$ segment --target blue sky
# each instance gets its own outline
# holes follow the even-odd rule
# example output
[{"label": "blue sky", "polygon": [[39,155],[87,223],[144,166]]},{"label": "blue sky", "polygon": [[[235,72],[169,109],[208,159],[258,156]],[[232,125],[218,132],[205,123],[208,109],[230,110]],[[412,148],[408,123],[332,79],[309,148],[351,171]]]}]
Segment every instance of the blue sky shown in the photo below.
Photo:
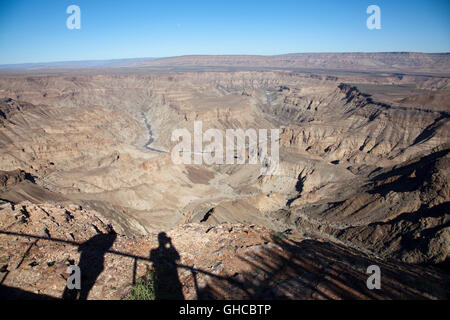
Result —
[{"label": "blue sky", "polygon": [[[126,0],[0,0],[0,64],[18,63],[173,56],[191,54],[254,54],[269,55],[298,52],[370,52],[391,51],[450,52],[450,0],[341,0],[238,0],[180,1]],[[65,10],[71,3],[81,7],[81,30],[70,30],[65,26],[68,15]],[[381,30],[370,30],[366,28],[367,8],[371,3],[381,7]]]}]

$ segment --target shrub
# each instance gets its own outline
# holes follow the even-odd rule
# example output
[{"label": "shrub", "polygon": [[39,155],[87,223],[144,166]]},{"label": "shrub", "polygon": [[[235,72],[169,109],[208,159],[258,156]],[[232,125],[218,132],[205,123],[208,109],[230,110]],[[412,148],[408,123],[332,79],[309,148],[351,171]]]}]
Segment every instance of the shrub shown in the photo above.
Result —
[{"label": "shrub", "polygon": [[155,279],[154,270],[148,269],[145,276],[138,279],[137,284],[132,287],[129,295],[128,300],[155,300]]}]

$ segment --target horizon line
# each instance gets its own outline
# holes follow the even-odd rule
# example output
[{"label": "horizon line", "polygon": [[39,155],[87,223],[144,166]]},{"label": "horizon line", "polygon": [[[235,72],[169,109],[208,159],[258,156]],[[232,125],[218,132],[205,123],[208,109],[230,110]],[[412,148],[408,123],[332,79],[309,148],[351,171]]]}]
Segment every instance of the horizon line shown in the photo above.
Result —
[{"label": "horizon line", "polygon": [[393,54],[430,54],[428,55],[440,54],[445,55],[450,53],[450,52],[432,52],[410,51],[339,51],[323,51],[321,52],[295,52],[276,54],[271,55],[253,54],[189,54],[169,56],[153,57],[136,57],[96,59],[70,60],[45,61],[37,62],[29,62],[7,63],[0,63],[0,68],[4,67],[8,67],[30,65],[42,65],[64,63],[83,63],[108,62],[128,60],[143,60],[150,59],[154,60],[187,57],[209,57],[213,56],[220,57],[230,56],[255,57],[272,57],[292,55],[313,54]]}]

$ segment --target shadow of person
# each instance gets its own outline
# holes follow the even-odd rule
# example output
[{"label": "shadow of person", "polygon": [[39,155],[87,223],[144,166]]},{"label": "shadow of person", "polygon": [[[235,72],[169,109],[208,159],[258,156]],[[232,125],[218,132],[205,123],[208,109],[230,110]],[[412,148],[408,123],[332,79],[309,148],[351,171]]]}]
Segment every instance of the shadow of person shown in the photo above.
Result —
[{"label": "shadow of person", "polygon": [[81,252],[78,267],[80,268],[81,280],[81,290],[65,288],[62,298],[69,300],[76,300],[78,295],[78,300],[87,300],[89,292],[95,284],[98,277],[104,269],[104,255],[112,246],[117,236],[114,232],[107,234],[98,234],[78,246],[78,251]]},{"label": "shadow of person", "polygon": [[179,254],[172,244],[171,240],[164,231],[158,234],[158,240],[159,244],[158,248],[151,250],[150,255],[150,259],[153,263],[155,291],[155,300],[185,300],[182,291],[182,287],[178,276],[177,267],[177,262],[180,258]]}]

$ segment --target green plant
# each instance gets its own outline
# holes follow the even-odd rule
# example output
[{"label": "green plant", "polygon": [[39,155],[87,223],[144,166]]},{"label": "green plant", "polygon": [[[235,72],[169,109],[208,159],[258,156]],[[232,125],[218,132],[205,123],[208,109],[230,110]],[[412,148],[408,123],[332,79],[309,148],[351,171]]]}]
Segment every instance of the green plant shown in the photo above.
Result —
[{"label": "green plant", "polygon": [[155,275],[153,270],[148,269],[145,276],[139,278],[136,285],[131,288],[129,296],[128,295],[128,300],[155,300]]}]

